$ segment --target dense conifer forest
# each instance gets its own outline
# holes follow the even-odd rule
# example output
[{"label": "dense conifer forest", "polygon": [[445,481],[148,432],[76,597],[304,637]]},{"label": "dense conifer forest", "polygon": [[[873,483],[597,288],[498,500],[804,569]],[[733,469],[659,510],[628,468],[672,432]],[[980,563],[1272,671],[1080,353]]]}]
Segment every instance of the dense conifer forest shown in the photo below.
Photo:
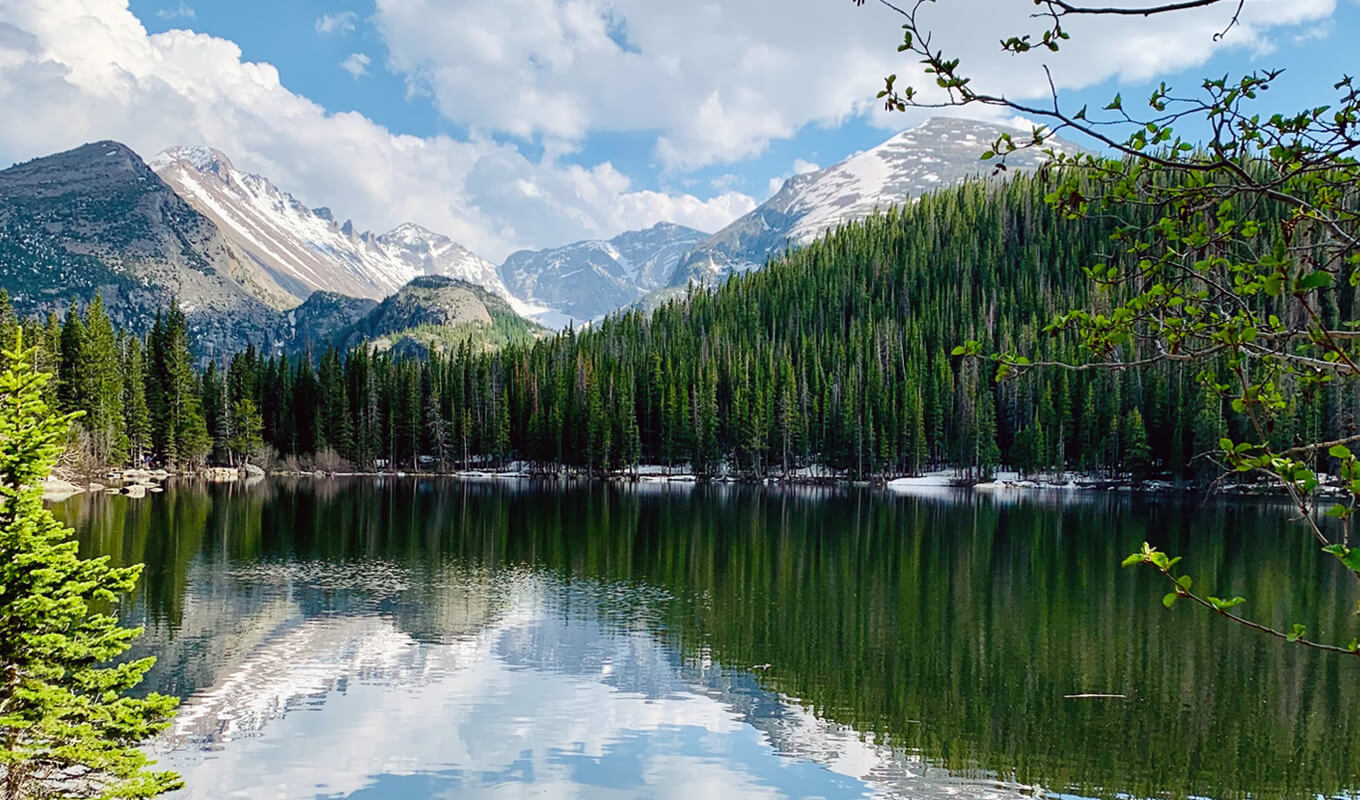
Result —
[{"label": "dense conifer forest", "polygon": [[[271,357],[254,348],[196,370],[182,312],[171,307],[145,339],[114,332],[98,301],[65,320],[29,321],[44,369],[58,373],[53,399],[62,410],[85,411],[79,450],[98,464],[152,463],[173,466],[285,459],[329,469],[448,469],[526,463],[536,470],[626,471],[639,464],[663,464],[704,476],[772,477],[820,464],[855,479],[888,478],[949,466],[978,477],[1004,465],[1027,473],[1063,468],[1138,478],[1207,479],[1219,470],[1200,455],[1241,430],[1242,420],[1191,371],[1168,365],[1118,372],[1050,369],[998,384],[988,363],[951,354],[966,339],[1047,359],[1081,360],[1076,339],[1043,331],[1055,313],[1105,303],[1085,270],[1108,257],[1113,219],[1064,220],[1044,202],[1045,187],[1037,177],[1021,176],[1004,183],[973,181],[839,229],[756,272],[739,275],[712,291],[696,289],[651,314],[623,311],[590,328],[493,350],[465,343],[422,359],[366,349]],[[1293,393],[1290,410],[1272,432],[1278,444],[1334,438],[1352,431],[1359,400],[1339,388]],[[1355,290],[1336,291],[1330,317],[1354,318]]]}]

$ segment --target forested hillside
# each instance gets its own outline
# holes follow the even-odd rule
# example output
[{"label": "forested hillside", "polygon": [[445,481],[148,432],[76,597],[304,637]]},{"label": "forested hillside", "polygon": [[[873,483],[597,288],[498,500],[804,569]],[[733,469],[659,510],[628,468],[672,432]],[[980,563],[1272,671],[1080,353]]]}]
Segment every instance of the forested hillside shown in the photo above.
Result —
[{"label": "forested hillside", "polygon": [[[977,338],[989,349],[1015,349],[1045,358],[1081,359],[1074,339],[1042,330],[1056,312],[1102,304],[1085,269],[1105,259],[1114,221],[1063,221],[1047,206],[1038,178],[1020,177],[1004,184],[975,182],[924,197],[919,203],[841,228],[758,272],[736,276],[712,293],[697,290],[645,317],[636,311],[617,315],[590,329],[489,352],[466,345],[422,360],[360,348],[301,359],[265,358],[252,349],[199,377],[198,389],[213,456],[220,461],[253,454],[264,444],[283,456],[323,456],[328,464],[440,468],[527,460],[548,471],[572,466],[596,473],[646,463],[684,466],[700,475],[781,476],[817,463],[857,478],[898,476],[947,465],[983,474],[1003,464],[1027,471],[1063,468],[1175,478],[1207,477],[1217,469],[1196,457],[1239,430],[1242,421],[1187,370],[1167,366],[1122,372],[1049,370],[997,384],[988,363],[951,355],[958,343]],[[1282,443],[1335,436],[1352,429],[1358,399],[1335,389],[1292,393],[1292,408],[1272,434]],[[149,449],[158,460],[188,455],[173,436],[159,435]],[[1355,290],[1344,288],[1327,314],[1354,316]]]}]

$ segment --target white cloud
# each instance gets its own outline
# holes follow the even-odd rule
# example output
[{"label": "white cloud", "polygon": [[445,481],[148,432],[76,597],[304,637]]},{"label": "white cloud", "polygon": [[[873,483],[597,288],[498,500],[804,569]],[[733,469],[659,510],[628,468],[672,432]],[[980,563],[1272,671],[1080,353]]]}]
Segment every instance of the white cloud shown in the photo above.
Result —
[{"label": "white cloud", "polygon": [[177,19],[196,19],[196,13],[194,9],[186,4],[184,0],[180,0],[178,6],[173,9],[160,9],[155,12],[157,17],[164,20]]},{"label": "white cloud", "polygon": [[818,171],[822,168],[818,164],[799,158],[795,158],[793,165],[793,175],[804,174]]},{"label": "white cloud", "polygon": [[351,10],[337,13],[325,13],[315,21],[315,28],[318,33],[329,34],[344,34],[352,32],[356,29],[357,19],[357,14]]},{"label": "white cloud", "polygon": [[355,52],[346,57],[340,64],[341,69],[347,72],[356,79],[368,72],[368,67],[372,60],[365,53]]},{"label": "white cloud", "polygon": [[145,156],[177,143],[210,143],[230,155],[238,167],[268,176],[309,206],[328,205],[360,226],[383,230],[409,220],[448,234],[489,259],[499,260],[514,248],[554,246],[585,237],[605,237],[662,220],[713,229],[752,206],[751,198],[729,192],[707,201],[693,196],[635,190],[629,178],[607,163],[588,168],[565,165],[552,156],[531,162],[514,147],[475,132],[465,140],[442,135],[423,137],[395,134],[358,113],[332,113],[281,85],[277,70],[269,64],[245,62],[236,43],[179,29],[150,36],[122,0],[0,0],[0,118],[25,120],[23,125],[0,125],[0,163],[13,162],[103,139],[121,140]]},{"label": "white cloud", "polygon": [[741,176],[733,173],[726,173],[713,178],[709,181],[709,185],[715,190],[720,191],[726,191],[740,185],[743,180]]},{"label": "white cloud", "polygon": [[[122,0],[0,0],[0,114],[25,124],[0,126],[0,161],[25,159],[101,138],[119,138],[146,155],[175,143],[210,143],[230,154],[240,167],[266,174],[310,205],[328,205],[365,227],[384,228],[409,220],[448,233],[494,261],[516,247],[547,247],[586,237],[603,237],[665,219],[713,231],[755,202],[718,180],[707,200],[685,191],[643,191],[610,164],[569,165],[592,132],[628,132],[655,137],[655,154],[663,168],[674,171],[745,159],[810,124],[833,125],[859,114],[884,128],[904,128],[920,118],[883,113],[873,99],[883,74],[916,69],[896,52],[897,19],[881,8],[837,2],[793,3],[778,1],[663,3],[646,0],[499,0],[493,3],[449,3],[438,0],[378,0],[373,20],[388,49],[387,67],[405,75],[412,93],[426,93],[467,138],[399,136],[357,113],[334,114],[283,87],[273,65],[243,61],[239,46],[229,41],[180,29],[150,36]],[[1217,46],[1211,40],[1224,21],[1218,8],[1133,23],[1082,19],[1071,26],[1076,38],[1049,61],[1061,88],[1086,86],[1117,75],[1132,80],[1197,65],[1225,47],[1265,51],[1280,26],[1316,26],[1333,12],[1336,0],[1247,0],[1242,24]],[[1023,97],[1046,93],[1039,59],[1001,58],[994,45],[1001,34],[1032,22],[1014,0],[954,0],[929,6],[941,45],[956,46],[978,82]],[[318,33],[343,34],[356,30],[358,15],[343,11],[316,19]],[[506,135],[541,144],[544,155],[531,161]],[[351,55],[350,74],[372,67]],[[667,185],[688,186],[682,173]]]},{"label": "white cloud", "polygon": [[[738,161],[762,152],[771,140],[791,137],[808,123],[835,125],[849,117],[866,114],[885,128],[902,129],[924,117],[885,114],[873,98],[884,74],[921,75],[914,59],[896,54],[900,19],[874,2],[859,10],[845,2],[761,0],[658,3],[653,0],[499,0],[493,3],[449,3],[438,0],[378,0],[373,21],[389,47],[392,66],[433,97],[446,116],[458,123],[526,138],[578,141],[593,131],[657,132],[656,154],[665,167],[678,170]],[[1015,59],[1000,52],[996,42],[1017,30],[1035,30],[1030,4],[1007,0],[953,0],[924,6],[936,31],[936,44],[958,53],[979,84],[1025,99],[1047,94],[1042,64],[1052,65],[1060,90],[1090,86],[1116,76],[1135,81],[1202,64],[1214,54],[1233,48],[1268,49],[1272,28],[1318,21],[1332,14],[1336,0],[1246,0],[1240,23],[1221,43],[1211,41],[1232,11],[1221,6],[1131,22],[1126,19],[1080,19],[1068,26],[1076,36],[1060,54]]]}]

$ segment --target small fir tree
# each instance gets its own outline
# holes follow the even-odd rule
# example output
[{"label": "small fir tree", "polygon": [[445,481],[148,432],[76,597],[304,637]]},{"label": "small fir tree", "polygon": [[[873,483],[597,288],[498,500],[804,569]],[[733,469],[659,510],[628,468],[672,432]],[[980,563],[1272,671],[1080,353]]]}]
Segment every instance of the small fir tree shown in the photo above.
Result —
[{"label": "small fir tree", "polygon": [[32,369],[33,351],[24,349],[21,334],[0,378],[0,677],[0,799],[15,800],[43,797],[80,798],[143,798],[158,795],[181,785],[177,774],[156,771],[138,744],[165,728],[174,711],[175,699],[153,693],[141,699],[128,696],[155,661],[150,658],[110,665],[142,631],[120,627],[113,616],[95,609],[113,604],[135,585],[141,567],[112,568],[105,558],[81,559],[70,534],[43,505],[41,484],[61,453],[72,416],[52,415],[41,393],[50,376]]}]

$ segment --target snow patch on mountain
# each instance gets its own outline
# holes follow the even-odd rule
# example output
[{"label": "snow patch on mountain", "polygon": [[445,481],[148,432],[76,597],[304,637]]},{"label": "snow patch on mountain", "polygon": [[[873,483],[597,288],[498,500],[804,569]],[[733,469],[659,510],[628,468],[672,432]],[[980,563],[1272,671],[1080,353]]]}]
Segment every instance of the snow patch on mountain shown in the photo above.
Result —
[{"label": "snow patch on mountain", "polygon": [[[791,177],[768,201],[698,245],[686,255],[669,282],[672,286],[694,281],[714,281],[731,273],[762,267],[768,259],[786,247],[806,244],[841,224],[864,219],[876,211],[916,200],[923,194],[974,177],[987,177],[992,169],[979,157],[1001,134],[1016,130],[1002,125],[957,118],[932,118],[919,126],[899,134],[872,149],[860,152],[831,167]],[[1048,156],[1032,149],[1013,152],[1007,162],[1010,173],[1039,166]],[[1049,144],[1059,152],[1078,153],[1076,145],[1053,139]]]},{"label": "snow patch on mountain", "polygon": [[161,178],[195,208],[214,221],[228,239],[264,269],[282,287],[300,301],[317,289],[360,298],[383,299],[421,275],[440,275],[476,284],[504,298],[516,312],[528,316],[545,312],[546,308],[522,301],[507,289],[494,266],[448,237],[409,222],[386,233],[357,232],[351,221],[337,223],[328,207],[312,210],[262,176],[241,171],[221,152],[209,147],[173,147],[154,156],[148,162]]},{"label": "snow patch on mountain", "polygon": [[[663,222],[644,230],[626,232],[608,240],[587,240],[552,249],[514,252],[500,268],[500,276],[513,293],[558,310],[557,321],[581,322],[590,320],[632,303],[651,290],[664,286],[683,256],[708,234],[687,227]],[[538,322],[556,328],[544,317]]]}]

